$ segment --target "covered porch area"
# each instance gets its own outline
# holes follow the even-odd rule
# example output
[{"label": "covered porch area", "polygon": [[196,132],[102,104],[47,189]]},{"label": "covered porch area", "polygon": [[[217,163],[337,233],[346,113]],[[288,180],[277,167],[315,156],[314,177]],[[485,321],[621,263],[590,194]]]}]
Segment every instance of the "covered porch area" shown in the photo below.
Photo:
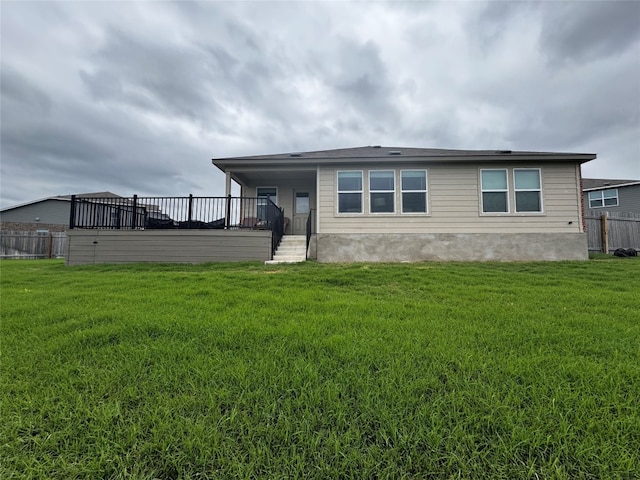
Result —
[{"label": "covered porch area", "polygon": [[240,197],[253,197],[258,198],[258,203],[269,200],[282,209],[284,217],[284,235],[307,235],[310,217],[317,208],[317,169],[315,165],[309,166],[289,166],[285,168],[276,166],[271,167],[263,165],[258,166],[244,165],[231,165],[222,167],[218,165],[225,174],[225,195],[231,195],[233,190],[240,190]]}]

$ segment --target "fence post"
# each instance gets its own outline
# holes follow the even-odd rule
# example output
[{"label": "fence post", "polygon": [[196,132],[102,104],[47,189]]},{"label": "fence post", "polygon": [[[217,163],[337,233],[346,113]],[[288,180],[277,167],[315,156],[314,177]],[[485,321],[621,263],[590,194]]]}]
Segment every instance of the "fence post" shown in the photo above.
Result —
[{"label": "fence post", "polygon": [[192,217],[193,201],[193,195],[191,194],[189,194],[188,205],[188,228],[191,228]]},{"label": "fence post", "polygon": [[69,229],[74,229],[75,217],[76,199],[76,195],[71,195],[70,215],[69,222]]},{"label": "fence post", "polygon": [[225,229],[228,229],[230,225],[231,207],[231,194],[228,194],[227,199],[225,217]]},{"label": "fence post", "polygon": [[137,222],[137,218],[136,214],[137,210],[137,198],[138,200],[137,194],[134,194],[133,199],[133,211],[131,223],[131,227],[134,231],[136,228]]},{"label": "fence post", "polygon": [[608,254],[609,250],[609,246],[608,231],[609,230],[608,223],[608,215],[604,213],[601,217],[601,229],[602,245],[603,253]]},{"label": "fence post", "polygon": [[48,236],[48,251],[47,258],[51,259],[52,257],[52,251],[53,237],[51,233],[49,231]]}]

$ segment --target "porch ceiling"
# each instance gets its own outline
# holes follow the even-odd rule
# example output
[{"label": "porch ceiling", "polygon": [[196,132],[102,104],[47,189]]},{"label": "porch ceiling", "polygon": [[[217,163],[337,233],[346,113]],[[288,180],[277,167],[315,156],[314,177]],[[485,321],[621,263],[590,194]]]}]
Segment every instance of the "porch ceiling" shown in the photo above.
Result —
[{"label": "porch ceiling", "polygon": [[247,186],[255,186],[286,183],[294,185],[315,185],[316,179],[316,170],[262,170],[254,170],[232,171],[232,177],[238,182]]}]

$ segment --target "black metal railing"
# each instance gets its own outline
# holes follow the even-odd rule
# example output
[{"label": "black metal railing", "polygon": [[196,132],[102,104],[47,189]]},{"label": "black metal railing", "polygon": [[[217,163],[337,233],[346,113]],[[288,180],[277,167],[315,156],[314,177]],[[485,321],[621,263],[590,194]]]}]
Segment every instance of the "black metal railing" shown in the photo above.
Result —
[{"label": "black metal railing", "polygon": [[274,253],[284,233],[284,212],[268,197],[198,197],[191,195],[184,197],[139,197],[135,194],[132,198],[118,197],[79,197],[72,195],[71,202],[69,229],[115,229],[132,230],[155,229],[243,229],[272,230],[272,249]]},{"label": "black metal railing", "polygon": [[313,213],[314,209],[310,209],[309,214],[306,221],[306,240],[305,259],[308,259],[308,251],[313,228]]},{"label": "black metal railing", "polygon": [[260,205],[262,208],[262,215],[266,220],[268,227],[272,232],[272,253],[271,251],[272,259],[281,241],[284,231],[284,211],[269,199],[265,203],[263,198],[259,199],[259,203],[262,202],[267,204]]}]

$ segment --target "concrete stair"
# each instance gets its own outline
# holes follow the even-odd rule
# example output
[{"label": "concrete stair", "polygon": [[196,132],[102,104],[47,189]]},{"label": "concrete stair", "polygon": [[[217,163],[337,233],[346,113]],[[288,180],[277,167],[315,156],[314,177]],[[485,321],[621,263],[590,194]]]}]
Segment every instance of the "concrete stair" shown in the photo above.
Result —
[{"label": "concrete stair", "polygon": [[281,240],[280,244],[277,249],[273,259],[265,262],[267,264],[292,263],[304,262],[306,259],[306,235],[284,235]]}]

